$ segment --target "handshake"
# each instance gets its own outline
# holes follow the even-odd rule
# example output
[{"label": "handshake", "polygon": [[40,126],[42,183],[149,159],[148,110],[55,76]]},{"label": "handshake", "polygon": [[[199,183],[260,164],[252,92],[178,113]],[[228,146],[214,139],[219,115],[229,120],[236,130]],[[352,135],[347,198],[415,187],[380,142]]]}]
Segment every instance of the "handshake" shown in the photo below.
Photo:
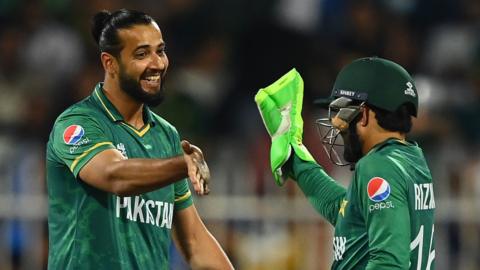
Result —
[{"label": "handshake", "polygon": [[210,191],[208,186],[210,177],[210,172],[201,150],[201,149],[185,140],[182,140],[181,144],[184,154],[184,158],[186,162],[188,171],[188,175],[195,191],[199,195],[207,195]]}]

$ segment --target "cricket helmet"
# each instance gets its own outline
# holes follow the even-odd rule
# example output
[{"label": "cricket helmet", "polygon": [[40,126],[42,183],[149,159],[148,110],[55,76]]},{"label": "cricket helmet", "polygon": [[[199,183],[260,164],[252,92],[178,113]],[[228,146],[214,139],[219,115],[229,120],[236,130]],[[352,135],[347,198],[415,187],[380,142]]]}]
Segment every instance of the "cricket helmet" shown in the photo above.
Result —
[{"label": "cricket helmet", "polygon": [[[407,104],[411,115],[416,117],[418,109],[418,94],[414,81],[408,72],[398,64],[389,60],[376,57],[370,57],[366,58],[360,58],[345,66],[339,73],[334,84],[330,97],[323,99],[318,99],[314,103],[328,110],[328,118],[321,118],[316,121],[322,137],[322,143],[329,157],[333,163],[341,166],[350,164],[343,162],[338,153],[339,149],[335,147],[344,147],[343,142],[337,141],[339,133],[346,129],[352,121],[359,115],[362,106],[369,105],[388,111],[393,112],[397,110],[402,104]],[[326,127],[328,132],[322,132]]]}]

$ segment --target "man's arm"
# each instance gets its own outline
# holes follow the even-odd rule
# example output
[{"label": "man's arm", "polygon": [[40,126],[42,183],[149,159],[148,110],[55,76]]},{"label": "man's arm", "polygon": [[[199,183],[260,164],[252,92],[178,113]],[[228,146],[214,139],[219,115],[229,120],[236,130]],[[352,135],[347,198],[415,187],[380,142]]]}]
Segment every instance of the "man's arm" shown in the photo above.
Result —
[{"label": "man's arm", "polygon": [[345,197],[346,189],[340,185],[326,173],[322,167],[314,162],[305,161],[301,159],[294,153],[292,157],[284,168],[290,172],[291,177],[295,179],[299,187],[305,195],[312,206],[335,227],[336,220],[341,203],[341,200]]},{"label": "man's arm", "polygon": [[125,159],[120,152],[114,149],[108,149],[101,152],[94,156],[79,172],[80,179],[93,186],[102,190],[123,196],[137,195],[163,187],[188,176],[189,177],[196,192],[201,195],[208,193],[208,187],[206,186],[209,176],[208,168],[201,168],[205,165],[202,152],[196,147],[183,140],[182,147],[184,151],[184,155],[165,159]]},{"label": "man's arm", "polygon": [[233,266],[219,244],[207,229],[200,218],[194,204],[192,206],[174,213],[173,230],[173,238],[177,247],[182,253],[189,264],[194,270],[199,269],[233,269]]}]

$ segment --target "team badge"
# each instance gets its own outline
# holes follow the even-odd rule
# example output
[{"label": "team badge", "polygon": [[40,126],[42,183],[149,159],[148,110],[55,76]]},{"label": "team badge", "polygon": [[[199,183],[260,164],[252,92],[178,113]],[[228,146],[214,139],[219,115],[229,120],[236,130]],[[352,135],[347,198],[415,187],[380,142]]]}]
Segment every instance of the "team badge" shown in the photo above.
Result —
[{"label": "team badge", "polygon": [[66,128],[63,134],[63,138],[65,143],[69,145],[73,145],[79,142],[82,138],[85,132],[84,131],[83,127],[79,125],[70,125],[70,126]]},{"label": "team badge", "polygon": [[368,183],[367,188],[367,192],[370,199],[374,202],[380,202],[385,200],[389,197],[391,190],[389,183],[384,179],[379,177],[373,177]]}]

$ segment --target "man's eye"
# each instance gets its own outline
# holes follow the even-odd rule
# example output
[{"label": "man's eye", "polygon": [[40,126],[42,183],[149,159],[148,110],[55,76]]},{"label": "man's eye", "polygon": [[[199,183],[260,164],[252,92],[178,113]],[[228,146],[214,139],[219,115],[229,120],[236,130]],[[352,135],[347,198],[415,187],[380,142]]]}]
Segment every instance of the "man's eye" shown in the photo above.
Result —
[{"label": "man's eye", "polygon": [[166,49],[164,48],[160,49],[158,49],[157,51],[157,55],[158,53],[160,55],[165,53],[166,51]]},{"label": "man's eye", "polygon": [[143,52],[137,52],[135,55],[135,57],[140,58],[142,58],[146,56],[146,52],[142,51]]}]

